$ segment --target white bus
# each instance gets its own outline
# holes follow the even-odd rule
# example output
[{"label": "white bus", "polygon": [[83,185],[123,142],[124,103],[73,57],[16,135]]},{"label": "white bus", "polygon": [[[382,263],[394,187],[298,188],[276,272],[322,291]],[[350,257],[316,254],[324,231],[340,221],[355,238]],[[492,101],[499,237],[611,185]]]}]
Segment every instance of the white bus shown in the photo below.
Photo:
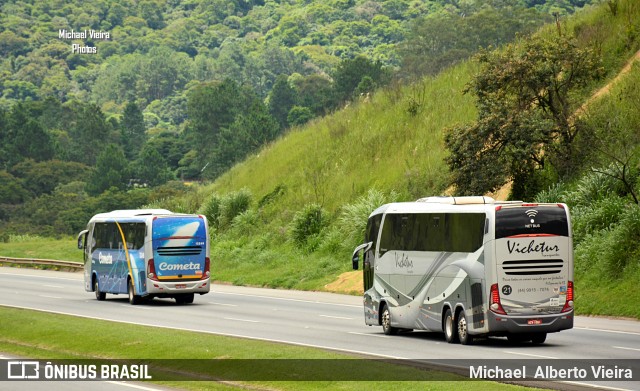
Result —
[{"label": "white bus", "polygon": [[385,334],[394,334],[403,329],[410,330],[417,329],[443,332],[448,343],[470,344],[476,336],[506,336],[513,341],[531,341],[535,344],[543,344],[548,333],[573,328],[573,251],[570,216],[566,204],[536,204],[519,202],[498,202],[488,197],[429,197],[413,202],[386,204],[375,210],[369,217],[364,243],[355,249],[352,259],[354,269],[358,268],[360,251],[364,251],[364,304],[365,324],[381,325]]},{"label": "white bus", "polygon": [[138,304],[143,298],[164,297],[174,298],[178,304],[193,303],[194,294],[207,294],[210,290],[210,256],[208,226],[206,218],[200,215],[177,214],[161,209],[141,209],[139,210],[118,210],[93,216],[88,223],[87,228],[78,235],[78,248],[84,250],[84,271],[85,291],[94,291],[97,300],[105,300],[106,294],[127,294],[131,304]]}]

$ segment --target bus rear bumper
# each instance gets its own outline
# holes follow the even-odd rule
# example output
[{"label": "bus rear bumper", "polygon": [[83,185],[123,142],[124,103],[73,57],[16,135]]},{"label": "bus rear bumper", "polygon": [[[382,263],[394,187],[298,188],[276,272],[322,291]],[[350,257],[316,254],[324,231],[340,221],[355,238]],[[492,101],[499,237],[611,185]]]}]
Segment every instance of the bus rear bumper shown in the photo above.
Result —
[{"label": "bus rear bumper", "polygon": [[530,333],[551,333],[573,328],[574,312],[570,311],[565,313],[549,315],[514,316],[502,315],[489,312],[488,319],[490,335],[500,335]]},{"label": "bus rear bumper", "polygon": [[171,297],[176,295],[192,293],[205,294],[210,291],[210,278],[199,280],[170,282],[162,281],[158,281],[147,279],[147,294],[160,297],[165,296]]}]

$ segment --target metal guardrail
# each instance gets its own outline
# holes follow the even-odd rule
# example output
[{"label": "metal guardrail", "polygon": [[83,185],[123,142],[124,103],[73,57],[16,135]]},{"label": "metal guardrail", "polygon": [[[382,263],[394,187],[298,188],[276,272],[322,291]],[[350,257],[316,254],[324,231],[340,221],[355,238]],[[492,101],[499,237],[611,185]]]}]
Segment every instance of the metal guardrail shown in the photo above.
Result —
[{"label": "metal guardrail", "polygon": [[82,263],[70,261],[52,260],[47,259],[25,258],[16,258],[6,257],[0,256],[0,263],[22,264],[35,265],[42,265],[73,269],[79,270],[83,269],[84,265]]}]

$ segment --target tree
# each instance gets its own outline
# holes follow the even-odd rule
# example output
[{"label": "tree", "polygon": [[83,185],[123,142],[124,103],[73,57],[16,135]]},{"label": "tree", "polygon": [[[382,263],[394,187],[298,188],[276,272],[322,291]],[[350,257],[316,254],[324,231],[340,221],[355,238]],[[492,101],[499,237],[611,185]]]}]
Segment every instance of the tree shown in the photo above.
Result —
[{"label": "tree", "polygon": [[128,183],[129,177],[129,173],[128,164],[123,149],[115,144],[110,144],[100,152],[97,158],[95,170],[93,174],[90,178],[87,184],[87,192],[92,195],[97,195],[112,187],[123,190]]},{"label": "tree", "polygon": [[66,162],[58,160],[50,160],[41,162],[37,162],[32,159],[27,159],[12,167],[10,173],[24,181],[24,187],[32,192],[35,196],[46,193],[52,193],[57,186],[75,181],[86,181],[91,168],[83,164],[75,162]]},{"label": "tree", "polygon": [[308,107],[294,106],[288,114],[288,121],[290,125],[295,126],[303,125],[314,117],[311,111]]},{"label": "tree", "polygon": [[72,119],[70,124],[69,133],[71,145],[69,156],[71,160],[91,165],[96,164],[96,151],[100,150],[108,140],[109,130],[102,112],[98,106],[92,103],[75,102],[72,111]]},{"label": "tree", "polygon": [[[188,102],[188,111],[189,123],[187,127],[188,137],[195,150],[196,163],[207,176],[212,178],[218,175],[221,167],[230,168],[228,156],[229,147],[222,144],[232,142],[228,133],[229,128],[239,114],[247,112],[252,107],[252,103],[257,97],[253,92],[246,88],[242,88],[233,81],[228,79],[222,82],[202,84],[194,88],[189,95]],[[225,153],[219,153],[222,149]]]},{"label": "tree", "polygon": [[354,97],[354,92],[366,76],[371,79],[368,83],[372,82],[379,86],[385,85],[390,79],[390,75],[389,71],[383,68],[381,62],[374,62],[363,56],[355,57],[357,58],[344,60],[338,65],[334,75],[334,89],[336,98],[338,103],[344,102]]},{"label": "tree", "polygon": [[144,119],[142,113],[135,102],[129,101],[125,107],[122,120],[120,123],[121,139],[127,158],[131,160],[137,157],[146,139]]},{"label": "tree", "polygon": [[152,186],[157,186],[165,183],[174,178],[174,176],[168,166],[166,161],[163,157],[157,150],[147,144],[142,150],[138,159],[136,162],[136,178],[142,182]]},{"label": "tree", "polygon": [[0,162],[4,163],[5,167],[9,167],[25,159],[31,158],[39,161],[51,159],[54,154],[54,147],[50,136],[36,120],[32,118],[32,114],[24,104],[19,103],[14,106],[5,121],[5,126],[0,132],[0,141],[2,141],[3,154],[0,158]]},{"label": "tree", "polygon": [[495,190],[508,181],[513,180],[512,197],[519,198],[531,197],[539,190],[541,177],[538,175],[548,161],[561,177],[566,177],[573,172],[578,156],[573,143],[581,127],[571,118],[577,102],[573,100],[571,92],[600,76],[602,71],[593,50],[578,47],[573,39],[564,37],[530,39],[519,45],[511,44],[501,51],[483,52],[477,57],[482,67],[479,74],[471,81],[466,90],[476,95],[479,117],[476,123],[453,127],[446,132],[445,143],[450,152],[446,160],[452,172],[452,180],[458,194],[482,194]]},{"label": "tree", "polygon": [[279,75],[269,95],[269,111],[273,117],[278,123],[281,129],[287,128],[289,124],[287,120],[287,116],[292,107],[295,105],[297,97],[296,91],[290,86],[287,75]]}]

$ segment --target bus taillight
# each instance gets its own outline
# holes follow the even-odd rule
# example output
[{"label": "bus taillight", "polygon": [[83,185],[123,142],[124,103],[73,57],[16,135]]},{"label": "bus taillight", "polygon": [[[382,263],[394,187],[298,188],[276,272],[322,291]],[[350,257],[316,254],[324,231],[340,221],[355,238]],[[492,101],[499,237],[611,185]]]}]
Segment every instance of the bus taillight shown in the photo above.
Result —
[{"label": "bus taillight", "polygon": [[564,306],[561,312],[568,312],[572,310],[574,306],[574,292],[573,281],[568,281],[567,288],[566,297],[566,301]]},{"label": "bus taillight", "polygon": [[147,275],[149,279],[153,280],[158,281],[158,279],[155,273],[155,268],[154,259],[152,258],[148,260],[148,268],[147,266],[148,275]]},{"label": "bus taillight", "polygon": [[204,279],[209,278],[210,274],[210,259],[211,258],[207,257],[205,259],[205,264],[204,271],[203,275],[201,279]]},{"label": "bus taillight", "polygon": [[496,283],[491,286],[490,295],[490,309],[495,313],[499,314],[506,315],[506,313],[502,306],[500,301],[500,297],[498,288],[498,284]]}]

